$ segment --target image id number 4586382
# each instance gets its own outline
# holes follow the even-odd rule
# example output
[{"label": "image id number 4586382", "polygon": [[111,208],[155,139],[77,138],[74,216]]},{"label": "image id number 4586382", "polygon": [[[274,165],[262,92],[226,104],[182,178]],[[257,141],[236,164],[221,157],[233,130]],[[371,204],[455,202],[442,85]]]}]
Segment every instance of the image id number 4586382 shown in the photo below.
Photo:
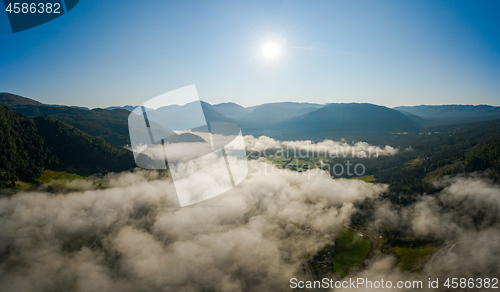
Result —
[{"label": "image id number 4586382", "polygon": [[24,3],[8,3],[10,4],[6,7],[6,11],[9,13],[60,13],[61,5],[60,3]]}]

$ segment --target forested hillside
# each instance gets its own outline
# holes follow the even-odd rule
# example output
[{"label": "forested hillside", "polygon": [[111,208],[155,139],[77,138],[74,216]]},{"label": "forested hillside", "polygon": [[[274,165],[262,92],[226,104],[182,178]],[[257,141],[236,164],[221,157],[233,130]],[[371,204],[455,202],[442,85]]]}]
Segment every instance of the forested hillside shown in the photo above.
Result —
[{"label": "forested hillside", "polygon": [[13,94],[4,92],[0,92],[0,105],[10,107],[22,105],[29,105],[40,106],[44,104],[42,103],[32,99]]},{"label": "forested hillside", "polygon": [[0,182],[12,181],[18,179],[31,181],[39,177],[43,170],[45,164],[49,161],[51,156],[49,151],[45,148],[43,138],[38,134],[36,125],[34,121],[17,114],[9,110],[5,106],[0,106]]},{"label": "forested hillside", "polygon": [[112,145],[99,138],[93,137],[74,127],[49,117],[39,117],[34,119],[36,125],[39,133],[43,138],[46,146],[50,151],[56,155],[57,159],[50,161],[46,167],[55,167],[72,168],[84,170],[91,172],[99,172],[122,171],[136,166],[133,157],[132,152],[126,149]]},{"label": "forested hillside", "polygon": [[130,145],[127,121],[130,112],[123,109],[108,110],[99,108],[91,110],[74,107],[62,106],[46,105],[34,100],[14,94],[6,93],[0,93],[0,105],[6,106],[11,110],[30,118],[45,116],[51,117],[75,127],[84,132],[92,136],[100,137],[112,144],[119,146]]},{"label": "forested hillside", "polygon": [[76,108],[68,107],[33,106],[29,105],[23,105],[10,108],[16,112],[31,118],[43,116],[48,116],[73,126],[86,133],[93,136],[100,137],[110,143],[120,146],[130,144],[127,121],[130,112],[122,109],[109,110],[101,109],[85,110]]},{"label": "forested hillside", "polygon": [[497,138],[488,142],[484,143],[472,148],[466,153],[465,157],[465,161],[471,170],[480,170],[490,168],[492,168],[496,171],[500,172],[500,139]]},{"label": "forested hillside", "polygon": [[75,171],[90,173],[116,171],[121,171],[135,167],[132,153],[128,150],[114,146],[99,138],[93,137],[67,124],[48,117],[42,117],[30,119],[11,111],[4,106],[0,106],[0,182],[11,182],[15,180],[33,181],[37,179],[45,168],[57,168],[62,169],[69,168]]}]

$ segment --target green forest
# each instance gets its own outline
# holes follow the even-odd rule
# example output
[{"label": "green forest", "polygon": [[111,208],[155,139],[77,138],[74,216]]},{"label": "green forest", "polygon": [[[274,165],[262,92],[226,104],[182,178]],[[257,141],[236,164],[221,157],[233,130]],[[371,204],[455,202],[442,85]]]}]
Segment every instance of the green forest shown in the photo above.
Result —
[{"label": "green forest", "polygon": [[123,171],[135,167],[134,160],[131,151],[112,145],[100,138],[91,136],[74,127],[49,117],[39,117],[31,119],[16,113],[3,106],[0,106],[0,146],[2,153],[0,160],[0,180],[4,186],[13,186],[16,180],[32,182],[41,176],[44,169],[68,169],[74,172],[83,174],[104,173],[111,171]]}]

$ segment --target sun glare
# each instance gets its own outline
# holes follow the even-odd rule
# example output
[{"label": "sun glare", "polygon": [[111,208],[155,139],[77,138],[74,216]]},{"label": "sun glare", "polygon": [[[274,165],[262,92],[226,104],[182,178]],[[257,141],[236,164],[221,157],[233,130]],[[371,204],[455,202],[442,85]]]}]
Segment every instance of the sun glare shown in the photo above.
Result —
[{"label": "sun glare", "polygon": [[279,47],[275,44],[267,44],[263,49],[263,53],[267,58],[272,59],[276,57],[280,52]]}]

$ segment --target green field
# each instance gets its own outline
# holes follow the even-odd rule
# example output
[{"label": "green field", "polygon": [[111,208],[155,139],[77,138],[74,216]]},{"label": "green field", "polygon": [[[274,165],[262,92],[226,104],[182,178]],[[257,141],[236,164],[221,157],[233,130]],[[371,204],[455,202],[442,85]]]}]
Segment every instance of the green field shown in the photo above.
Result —
[{"label": "green field", "polygon": [[437,247],[410,248],[399,247],[395,247],[391,250],[398,255],[398,266],[402,269],[408,271],[417,272],[422,269],[423,265]]},{"label": "green field", "polygon": [[16,181],[15,183],[16,191],[20,191],[25,192],[33,191],[33,189],[34,189],[32,184],[20,181]]},{"label": "green field", "polygon": [[49,170],[44,170],[42,174],[38,179],[39,182],[48,183],[54,180],[59,180],[70,181],[76,179],[85,179],[85,178],[79,175],[71,173],[64,172],[60,172]]},{"label": "green field", "polygon": [[[15,181],[15,186],[13,189],[13,194],[19,192],[28,192],[36,190],[39,186],[44,185],[48,185],[51,190],[59,190],[65,186],[66,182],[75,180],[76,179],[85,179],[87,178],[76,174],[63,171],[44,170],[41,176],[34,182]],[[101,183],[97,188],[103,188]]]},{"label": "green field", "polygon": [[465,168],[465,165],[463,161],[459,161],[452,164],[445,165],[441,167],[440,167],[433,171],[429,173],[424,177],[422,181],[427,182],[429,182],[437,179],[445,175],[452,174],[450,173],[458,172],[464,168]]},{"label": "green field", "polygon": [[288,163],[287,168],[292,170],[299,171],[305,171],[311,169],[317,168],[321,166],[321,161],[326,162],[326,159],[323,157],[301,158],[294,158],[290,161],[290,158],[275,157],[267,158],[271,163],[282,168]]},{"label": "green field", "polygon": [[358,177],[354,177],[351,179],[356,179],[361,180],[365,182],[373,182],[377,180],[374,177],[374,175],[365,175],[363,176]]},{"label": "green field", "polygon": [[269,161],[273,164],[278,166],[283,167],[289,159],[290,158],[277,158],[273,157],[275,158],[268,158],[268,162]]},{"label": "green field", "polygon": [[422,165],[423,162],[421,158],[418,157],[407,163],[406,163],[407,165],[416,166]]},{"label": "green field", "polygon": [[362,237],[358,236],[347,229],[343,228],[339,234],[337,238],[335,248],[336,252],[331,258],[334,271],[336,272],[339,277],[343,277],[348,274],[349,270],[353,267],[361,267],[370,250],[370,242]]}]

